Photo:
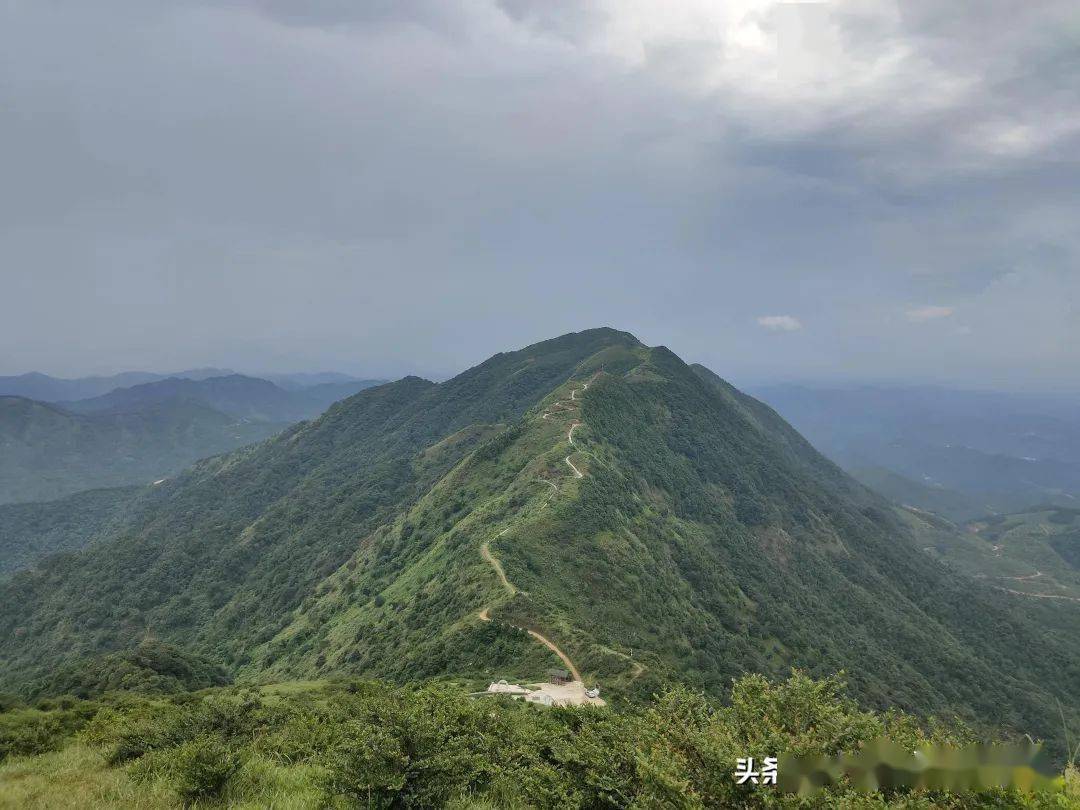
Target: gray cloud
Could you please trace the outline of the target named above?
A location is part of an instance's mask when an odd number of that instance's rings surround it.
[[[770,331],[790,332],[800,330],[804,327],[800,320],[790,315],[770,315],[768,316],[761,316],[756,319],[758,325]]]
[[[734,377],[845,375],[1056,387],[1077,384],[1079,214],[1080,70],[1068,3],[862,2],[853,4],[540,2],[396,3],[105,0],[94,4],[17,0],[0,7],[0,160],[0,374],[37,368],[58,373],[213,364],[261,370],[331,366],[369,373],[450,373],[495,351],[573,329],[609,323]],[[746,313],[779,312],[812,325],[778,351]],[[958,315],[915,323],[904,313],[929,304],[953,307]]]
[[[914,323],[918,323],[945,318],[952,316],[955,311],[952,307],[937,305],[926,305],[907,309],[905,314],[909,321]]]

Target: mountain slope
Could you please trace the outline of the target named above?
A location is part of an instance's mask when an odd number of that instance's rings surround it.
[[[648,692],[664,679],[684,680],[721,693],[731,676],[748,670],[781,673],[792,663],[822,674],[845,668],[863,702],[933,712],[959,711],[982,722],[1048,733],[1058,726],[1051,687],[1072,712],[1080,703],[1076,615],[1062,605],[1030,604],[957,575],[915,546],[915,535],[883,501],[821,456],[771,410],[699,367],[691,368],[665,348],[647,348],[628,334],[605,329],[569,335],[496,357],[441,385],[411,378],[363,392],[262,445],[203,463],[152,492],[161,501],[108,542],[15,577],[0,589],[0,653],[7,662],[2,686],[17,687],[63,661],[130,647],[147,633],[220,660],[242,679],[259,680],[353,672],[404,679],[437,675],[534,677],[562,662],[553,647],[587,678],[626,691]]]
[[[39,560],[52,554],[80,549],[99,538],[112,536],[118,525],[126,516],[126,509],[139,492],[137,487],[85,491],[56,501],[5,504],[0,506],[0,577],[33,565]]]
[[[1000,509],[1002,502],[966,494],[942,486],[923,483],[906,477],[882,467],[861,467],[848,470],[857,480],[897,504],[936,514],[950,521],[958,523],[992,514]]]
[[[149,482],[175,473],[200,458],[236,448],[262,439],[280,429],[280,425],[242,421],[195,402],[172,400],[127,413],[74,414],[48,404],[15,397],[0,397],[0,503],[54,499],[82,490]]]
[[[1047,505],[1029,512],[995,516],[972,522],[961,530],[924,513],[907,511],[904,517],[916,530],[926,550],[937,555],[961,572],[982,580],[990,587],[1032,599],[1053,600],[1072,603],[1080,610],[1080,510]]]

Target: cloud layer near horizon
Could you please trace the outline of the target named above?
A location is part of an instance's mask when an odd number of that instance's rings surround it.
[[[260,370],[330,367],[371,374],[451,373],[492,353],[567,331],[609,323],[734,377],[886,377],[1003,386],[1075,387],[1080,345],[1078,24],[1072,2],[768,2],[433,2],[106,0],[93,4],[16,0],[0,9],[0,345],[0,374],[36,369],[67,374],[131,367],[175,368],[211,364]],[[759,314],[777,312],[803,328],[759,327]]]

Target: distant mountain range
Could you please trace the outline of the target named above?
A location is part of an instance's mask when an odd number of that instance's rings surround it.
[[[759,388],[754,392],[778,411],[826,455],[889,498],[962,521],[989,514],[1015,512],[1043,503],[1080,506],[1080,403],[1067,398],[960,391],[928,387],[907,388],[861,387],[832,388],[785,385]]]
[[[329,382],[286,390],[267,380],[234,375],[196,379],[167,378],[114,390],[93,398],[52,404],[17,396],[0,396],[0,503],[52,499],[83,490],[150,482],[176,473],[195,461],[267,438],[291,423],[316,416],[335,402],[380,382],[373,380]]]
[[[319,414],[334,402],[382,382],[378,380],[353,380],[342,382],[327,382],[287,390],[268,380],[233,374],[199,380],[172,378],[115,390],[99,397],[57,404],[67,410],[77,413],[131,412],[150,405],[175,400],[187,400],[199,402],[231,416],[259,421],[285,423],[310,418]]]
[[[45,402],[68,402],[99,397],[120,388],[125,388],[172,379],[181,379],[199,381],[211,378],[238,375],[234,370],[208,367],[167,374],[137,371],[121,373],[109,376],[92,376],[69,379],[59,378],[36,372],[13,376],[0,376],[0,396],[18,396]],[[382,382],[386,380],[372,381],[337,372],[300,372],[287,374],[242,375],[269,381],[286,390],[298,390],[331,383],[344,384],[349,383]]]
[[[46,402],[71,401],[99,396],[121,387],[127,387],[174,377],[196,380],[233,374],[231,370],[211,368],[204,368],[169,374],[160,374],[148,372],[124,372],[109,376],[93,376],[70,379],[58,378],[36,372],[13,376],[0,376],[0,396],[16,396]]]
[[[294,390],[321,385],[339,383],[338,384],[363,382],[363,379],[336,372],[316,372],[310,373],[303,372],[288,374],[269,374],[253,375],[266,379],[287,390]]]
[[[410,377],[359,393],[259,444],[198,463],[157,486],[143,487],[119,509],[109,495],[71,505],[98,528],[76,537],[62,507],[6,510],[24,558],[50,541],[78,551],[44,560],[0,582],[0,689],[20,690],[63,667],[98,666],[151,637],[215,661],[246,683],[352,675],[404,681],[444,675],[479,682],[501,677],[535,680],[553,666],[603,686],[608,698],[652,694],[676,680],[719,695],[743,672],[783,676],[795,665],[819,676],[846,669],[853,694],[865,705],[890,706],[1054,737],[1061,729],[1057,698],[1072,715],[1080,705],[1080,638],[1074,606],[1000,589],[942,563],[921,527],[821,455],[772,409],[662,347],[648,347],[626,332],[597,328],[500,354],[442,384]],[[954,531],[935,517],[935,531]]]

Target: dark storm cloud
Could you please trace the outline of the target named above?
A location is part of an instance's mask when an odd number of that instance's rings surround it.
[[[716,3],[374,2],[263,0],[75,3],[17,0],[0,8],[0,340],[0,374],[39,368],[59,373],[214,364],[254,369],[334,366],[367,373],[452,372],[495,351],[570,330],[611,323],[734,376],[893,376],[980,384],[1074,385],[1080,335],[1077,216],[1080,63],[1076,16],[1068,3]]]

